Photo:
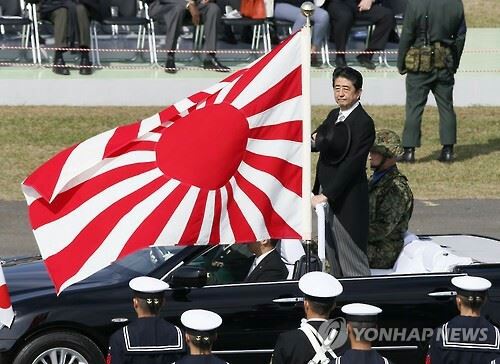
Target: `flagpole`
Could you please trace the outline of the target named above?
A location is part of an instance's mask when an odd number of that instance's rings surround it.
[[[302,151],[303,155],[302,182],[302,203],[303,231],[302,239],[306,245],[306,271],[309,271],[310,256],[312,235],[312,219],[311,196],[311,100],[310,70],[311,68],[310,62],[311,54],[311,18],[315,7],[312,2],[306,1],[301,6],[302,13],[306,18],[306,22],[301,31],[302,82],[303,114],[302,135],[303,147]]]

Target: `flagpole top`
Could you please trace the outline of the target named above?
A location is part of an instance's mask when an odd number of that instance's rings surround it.
[[[302,14],[306,17],[306,26],[310,26],[311,24],[310,20],[315,10],[315,6],[312,2],[308,1],[305,1],[301,6],[301,10]]]

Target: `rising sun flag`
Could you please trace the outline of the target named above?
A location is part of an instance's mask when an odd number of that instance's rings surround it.
[[[0,264],[0,328],[2,324],[10,328],[11,325],[14,319],[14,313],[9,294],[8,289],[3,272],[2,266]]]
[[[118,259],[139,249],[152,245],[193,245],[256,241],[267,238],[302,238],[302,219],[303,113],[303,70],[301,52],[302,42],[299,31],[269,53],[210,88],[189,97],[144,120],[107,131],[62,151],[37,169],[23,182],[22,188],[29,207],[29,219],[42,256],[58,293],[69,286],[84,279]]]

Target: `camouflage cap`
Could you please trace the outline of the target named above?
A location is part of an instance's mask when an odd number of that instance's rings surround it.
[[[371,149],[371,151],[379,153],[388,158],[392,158],[401,156],[403,152],[403,147],[402,147],[400,138],[398,134],[391,130],[385,129],[380,130],[376,131],[376,136],[375,141]]]

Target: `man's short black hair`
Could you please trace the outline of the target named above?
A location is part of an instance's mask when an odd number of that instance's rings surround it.
[[[335,80],[340,77],[350,80],[353,84],[356,90],[358,90],[362,89],[363,83],[363,78],[361,73],[355,69],[347,66],[345,67],[338,67],[334,69],[332,82],[334,86]]]
[[[329,315],[331,311],[335,308],[335,301],[334,299],[324,300],[315,300],[311,298],[306,298],[309,303],[312,310],[313,311],[317,314],[324,316]]]

